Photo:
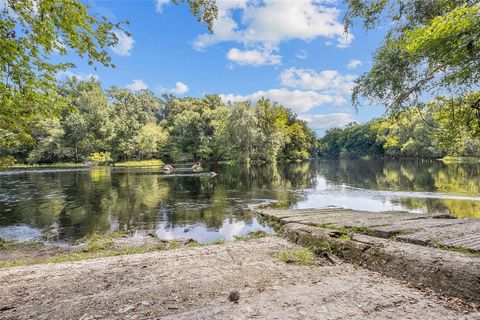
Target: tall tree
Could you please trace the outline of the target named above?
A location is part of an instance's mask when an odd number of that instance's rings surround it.
[[[123,88],[113,87],[108,90],[108,96],[111,101],[111,108],[115,118],[113,121],[115,122],[116,133],[112,148],[113,153],[115,158],[119,158],[125,160],[134,157],[139,154],[138,145],[134,138],[139,135],[143,127],[150,123],[155,123],[157,114],[160,107],[160,100],[149,90],[142,90],[135,92]]]
[[[52,57],[56,52],[62,56],[74,53],[87,60],[90,65],[97,63],[108,67],[113,65],[111,58],[105,49],[118,43],[117,31],[124,31],[121,23],[113,23],[105,18],[91,14],[88,7],[80,0],[5,0],[0,2],[0,151],[14,146],[20,142],[33,142],[27,131],[28,126],[43,116],[50,117],[57,114],[60,109],[66,105],[65,100],[57,93],[55,74],[74,66],[71,62],[56,63]],[[182,2],[188,4],[192,12],[200,21],[204,21],[211,30],[218,11],[214,0],[174,0],[175,3]]]

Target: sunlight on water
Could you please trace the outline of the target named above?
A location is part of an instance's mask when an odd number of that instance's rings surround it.
[[[135,232],[152,231],[162,238],[192,238],[201,242],[206,242],[218,239],[230,240],[235,236],[258,230],[269,230],[267,226],[261,224],[244,208],[268,201],[283,201],[295,208],[307,208],[338,207],[370,211],[404,210],[417,212],[450,214],[459,217],[480,217],[480,164],[445,164],[437,161],[351,160],[319,160],[301,163],[254,166],[228,165],[205,167],[207,174],[194,176],[166,176],[157,168],[100,168],[17,170],[0,171],[0,236],[17,241],[46,238],[50,241],[71,242],[82,238],[95,230],[123,230]],[[209,172],[218,173],[214,177]]]

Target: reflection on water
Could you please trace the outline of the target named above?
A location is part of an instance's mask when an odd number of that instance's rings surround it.
[[[438,161],[348,160],[320,160],[301,163],[255,167],[234,165],[212,166],[209,171],[217,172],[218,176],[164,176],[159,168],[110,168],[7,171],[0,172],[0,236],[21,241],[41,238],[56,241],[71,241],[79,239],[95,230],[108,231],[116,229],[139,232],[154,232],[161,238],[191,238],[204,242],[220,239],[228,240],[251,231],[269,229],[243,210],[248,205],[274,200],[289,201],[293,207],[304,208],[333,206],[372,211],[395,210],[407,210],[419,212],[438,212],[467,217],[480,217],[480,166],[475,164],[444,164]]]
[[[161,223],[157,228],[156,234],[158,238],[167,240],[180,239],[178,238],[194,239],[201,243],[207,243],[218,239],[230,241],[239,236],[244,236],[254,231],[264,231],[270,233],[272,229],[267,226],[260,224],[256,218],[254,218],[249,222],[244,221],[233,218],[226,218],[222,223],[221,227],[217,229],[210,229],[204,224],[197,224],[186,227],[176,226],[178,227],[169,228],[166,223]]]

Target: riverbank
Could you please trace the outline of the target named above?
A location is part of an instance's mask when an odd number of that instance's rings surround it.
[[[123,232],[116,232],[106,234],[94,233],[74,245],[63,245],[56,243],[51,243],[38,241],[24,242],[14,242],[8,241],[0,237],[0,269],[23,266],[52,263],[73,262],[108,257],[152,252],[157,251],[170,250],[185,247],[194,247],[208,245],[216,245],[225,243],[223,240],[217,239],[210,242],[201,244],[192,239],[182,238],[171,240],[162,240],[151,234],[130,236]],[[270,235],[265,232],[261,231],[256,231],[243,236],[235,238],[235,241],[243,241],[262,238]]]
[[[452,156],[447,156],[443,158],[442,157],[441,161],[448,164],[451,163],[476,163],[476,164],[480,163],[480,158],[470,157]]]
[[[418,287],[427,287],[439,293],[480,303],[480,287],[478,281],[480,277],[480,221],[476,219],[456,219],[443,215],[427,215],[405,212],[371,212],[329,208],[324,209],[283,210],[260,209],[259,213],[281,227],[281,234],[291,241],[312,248],[316,252],[325,252],[337,255],[347,261],[400,280],[407,281]]]
[[[278,237],[267,237],[260,239],[199,247],[104,258],[77,262],[35,265],[0,270],[0,319],[116,319],[120,318],[165,319],[235,319],[248,318],[271,319],[303,319],[307,318],[334,319],[350,319],[354,318],[385,319],[411,318],[420,319],[475,319],[479,315],[459,300],[444,299],[429,292],[411,288],[407,284],[341,261],[317,257],[309,264],[305,265],[280,259],[283,253],[301,250],[298,246]]]
[[[25,169],[58,168],[75,168],[92,167],[92,166],[84,163],[58,162],[60,163],[42,164],[15,164],[3,167],[0,167],[0,169]],[[117,162],[110,165],[113,167],[140,167],[163,166],[164,163],[160,160],[142,160],[140,161],[131,161]]]

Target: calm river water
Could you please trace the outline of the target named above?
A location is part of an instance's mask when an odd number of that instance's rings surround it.
[[[458,217],[480,217],[480,164],[446,164],[436,161],[352,160],[314,160],[302,163],[269,165],[254,167],[235,165],[224,165],[212,166],[205,171],[215,171],[218,176],[164,176],[159,168],[108,168],[20,170],[0,171],[0,236],[14,241],[26,241],[36,239],[63,242],[73,242],[95,231],[125,230],[134,233],[155,233],[162,239],[193,238],[203,243],[218,239],[229,240],[238,235],[243,235],[255,230],[271,230],[244,209],[248,206],[271,201],[289,201],[293,208],[316,208],[332,206],[372,211],[401,210],[448,213]]]

